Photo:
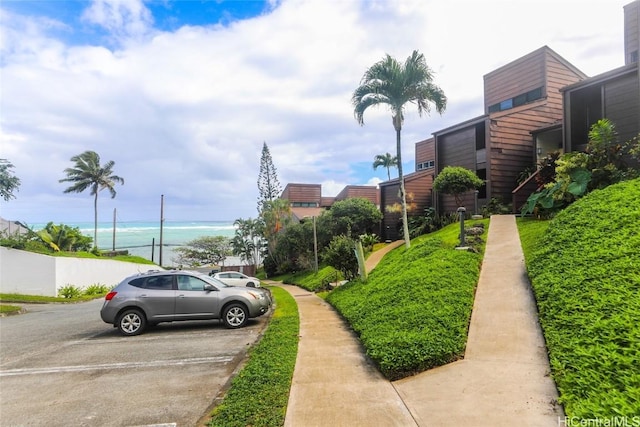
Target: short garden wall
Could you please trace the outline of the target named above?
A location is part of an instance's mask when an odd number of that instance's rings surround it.
[[[0,293],[16,293],[32,295],[57,296],[57,290],[66,285],[71,285],[82,288],[95,284],[114,286],[127,276],[138,273],[160,268],[153,265],[132,263],[112,260],[55,257],[33,253],[25,251],[0,247]]]

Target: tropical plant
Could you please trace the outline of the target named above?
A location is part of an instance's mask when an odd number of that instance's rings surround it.
[[[577,152],[567,153],[562,155],[546,165],[547,170],[553,165],[553,174],[547,172],[547,176],[554,179],[540,188],[528,198],[521,210],[522,216],[534,213],[539,217],[546,217],[558,210],[565,207],[594,189],[600,189],[626,179],[632,179],[638,175],[638,171],[629,167],[625,160],[625,155],[635,159],[636,149],[640,153],[639,143],[637,137],[623,143],[619,143],[615,126],[609,119],[601,119],[592,126],[589,133],[589,141],[586,152]]]
[[[21,183],[19,178],[15,176],[11,170],[15,167],[12,163],[5,159],[0,159],[0,195],[5,201],[9,201],[10,199],[15,198],[14,191],[18,191],[18,189]]]
[[[258,212],[261,213],[265,208],[266,203],[271,202],[279,198],[282,192],[282,190],[277,175],[277,171],[273,163],[269,149],[265,141],[263,145],[260,163],[260,170],[257,184],[258,184],[259,195],[258,202]]]
[[[80,193],[90,188],[90,194],[94,196],[94,246],[98,247],[97,233],[98,213],[97,206],[98,194],[101,190],[108,189],[112,199],[116,197],[115,184],[124,184],[124,179],[118,176],[113,174],[114,161],[109,161],[101,166],[100,163],[100,157],[95,151],[86,151],[81,154],[72,157],[71,161],[76,163],[73,167],[65,169],[66,178],[59,180],[59,182],[69,182],[74,184],[63,192],[66,193]]]
[[[473,171],[459,166],[447,166],[437,175],[433,183],[433,188],[437,191],[445,194],[449,194],[454,196],[457,206],[461,206],[461,195],[468,191],[480,188],[485,183]]]
[[[607,119],[600,119],[591,128],[588,135],[589,139],[586,151],[589,155],[589,168],[592,174],[592,179],[590,183],[590,189],[603,188],[626,179],[636,177],[635,173],[629,173],[629,168],[625,158],[628,153],[630,157],[633,157],[633,145],[638,143],[635,138],[623,143],[619,142],[618,134],[615,127],[614,123]]]
[[[284,230],[291,222],[291,213],[289,201],[285,199],[276,199],[271,201],[267,201],[263,204],[263,208],[261,212],[261,218],[264,224],[263,236],[267,242],[267,253],[271,258],[271,262],[278,266],[282,265],[287,261],[278,255],[276,249],[281,230]]]
[[[91,237],[83,235],[79,228],[62,224],[56,225],[51,222],[49,222],[43,229],[37,232],[37,234],[41,240],[55,251],[89,251],[92,247],[92,241]]]
[[[410,247],[410,237],[408,228],[406,198],[402,166],[401,145],[401,132],[404,119],[405,104],[411,103],[416,105],[420,116],[425,112],[429,114],[432,102],[440,115],[446,108],[446,97],[442,89],[433,83],[433,72],[427,64],[424,55],[415,50],[402,64],[388,54],[380,61],[371,66],[365,73],[352,96],[355,117],[360,125],[364,125],[364,112],[371,106],[385,105],[391,110],[393,126],[396,132],[396,153],[401,196],[403,225],[403,233],[406,247]]]
[[[84,291],[80,288],[70,284],[68,284],[58,289],[58,296],[61,296],[66,299],[71,299],[79,297],[83,292]]]
[[[263,222],[259,219],[254,219],[250,218],[246,219],[239,218],[234,221],[235,231],[235,235],[231,242],[233,253],[241,258],[246,263],[258,266],[264,255],[264,240],[262,236],[264,228]]]
[[[383,167],[387,169],[388,176],[388,180],[391,180],[390,175],[390,167],[398,167],[398,160],[397,156],[393,156],[388,152],[383,155],[379,154],[375,156],[373,164],[373,169],[376,171],[378,167]]]
[[[374,246],[378,241],[379,243],[379,238],[375,233],[371,233],[371,234],[366,233],[360,236],[360,240],[366,251],[371,252],[373,251]]]
[[[175,251],[179,254],[176,261],[182,264],[186,264],[192,267],[196,267],[202,265],[217,265],[223,262],[231,252],[231,244],[229,238],[222,236],[204,236],[187,242],[185,246],[176,248]]]

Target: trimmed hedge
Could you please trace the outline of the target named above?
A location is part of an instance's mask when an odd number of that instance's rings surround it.
[[[589,419],[625,416],[638,416],[640,412],[640,206],[640,178],[595,191],[567,208],[550,221],[547,231],[537,242],[524,238],[525,245],[534,247],[529,253],[525,252],[528,269],[537,301],[541,324],[548,347],[552,372],[560,393],[560,399],[568,416]],[[529,225],[521,221],[521,229],[526,230]]]
[[[367,354],[376,364],[385,377],[394,380],[437,366],[457,360],[463,356],[466,345],[468,329],[482,255],[477,253],[453,250],[460,225],[452,224],[439,231],[413,240],[409,250],[402,246],[387,254],[370,275],[366,283],[356,281],[337,288],[327,296],[327,300],[343,315],[360,338]]]

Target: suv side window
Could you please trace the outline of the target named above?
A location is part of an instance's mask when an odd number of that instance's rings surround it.
[[[203,291],[204,289],[205,282],[198,278],[192,276],[184,275],[177,275],[178,285],[178,290],[199,291]]]
[[[129,285],[139,288],[144,288],[145,277],[140,277],[135,279],[134,279],[129,282]]]
[[[173,278],[170,276],[162,275],[156,276],[148,277],[143,286],[145,289],[162,290],[171,290],[173,287]]]

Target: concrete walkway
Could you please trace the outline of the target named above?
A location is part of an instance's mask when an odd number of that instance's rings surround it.
[[[384,379],[365,356],[357,338],[332,307],[314,294],[292,286],[282,286],[297,300],[300,316],[300,343],[284,426],[450,426],[454,425],[485,426],[557,426],[564,415],[556,403],[557,393],[554,382],[549,378],[549,366],[544,342],[537,318],[537,311],[526,275],[520,243],[514,216],[493,216],[490,223],[485,256],[476,294],[465,356],[463,360],[392,383]],[[372,261],[366,265],[368,270],[376,263]]]

